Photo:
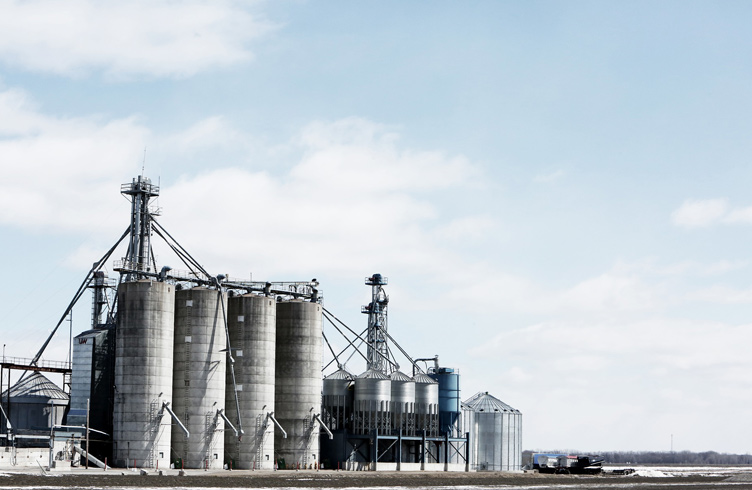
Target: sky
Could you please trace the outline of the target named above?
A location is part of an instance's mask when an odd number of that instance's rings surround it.
[[[90,267],[112,246],[128,225],[129,205],[119,188],[142,172],[161,186],[159,222],[210,272],[262,281],[320,280],[325,307],[358,331],[367,325],[360,309],[371,297],[363,278],[378,272],[389,278],[389,332],[413,357],[439,357],[441,365],[460,370],[463,400],[484,390],[522,412],[524,449],[625,450],[751,452],[752,425],[746,422],[752,402],[752,288],[750,284],[752,105],[752,34],[749,29],[752,3],[731,1],[361,1],[182,1],[2,0],[0,8],[0,246],[5,279],[0,284],[0,330],[5,356],[32,357],[58,321]],[[44,359],[66,360],[69,337],[89,328],[91,304],[87,293],[53,341]],[[155,242],[158,263],[181,268],[168,249]],[[357,375],[364,368],[353,359],[347,367]]]

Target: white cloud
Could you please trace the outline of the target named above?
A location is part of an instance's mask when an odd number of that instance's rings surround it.
[[[213,263],[233,266],[233,271],[253,269],[254,273],[304,273],[326,270],[334,274],[362,273],[363,267],[387,267],[424,271],[434,268],[437,263],[459,261],[435,236],[447,232],[439,219],[439,211],[431,199],[420,194],[469,184],[469,177],[478,171],[465,158],[432,151],[418,151],[399,146],[397,135],[384,127],[366,120],[353,118],[331,123],[316,122],[303,129],[296,142],[303,157],[290,170],[279,175],[236,168],[220,169],[185,179],[163,190],[163,202],[181,203],[165,212],[164,223],[180,236],[195,235],[195,230],[218,230],[192,242],[190,249]],[[464,217],[454,223],[466,220],[464,228],[478,234],[488,223],[487,219]]]
[[[119,202],[119,197],[111,190],[119,188],[120,176],[138,168],[139,154],[150,132],[133,118],[104,121],[96,117],[74,118],[59,118],[42,114],[22,91],[6,90],[0,92],[0,157],[4,177],[0,181],[0,223],[40,229],[81,229],[91,227],[93,222],[106,229],[109,225],[107,218]]]
[[[748,224],[752,223],[752,207],[747,207],[743,208],[739,208],[731,210],[724,218],[724,222],[729,223],[741,223]]]
[[[687,299],[693,301],[700,301],[721,304],[752,304],[752,290],[741,290],[723,285],[715,285],[688,294]]]
[[[91,0],[70,0],[62,3],[54,0],[11,0],[0,3],[0,60],[24,69],[75,77],[94,71],[103,71],[107,77],[124,78],[136,76],[161,77],[187,77],[204,70],[246,62],[254,57],[248,46],[251,40],[269,32],[273,27],[259,16],[249,12],[248,3],[230,0],[189,0],[181,2],[140,0],[124,2],[98,2]]]
[[[565,174],[564,170],[559,169],[554,171],[546,173],[536,175],[533,179],[534,182],[541,183],[548,183],[557,181],[561,179]]]
[[[399,147],[399,133],[391,131],[389,127],[360,118],[353,117],[330,123],[324,122],[314,122],[307,126],[298,140],[304,151],[303,161],[292,170],[291,177],[301,182],[320,179],[323,186],[335,192],[361,195],[365,193],[376,197],[381,192],[438,190],[460,185],[467,185],[478,175],[477,169],[461,156],[448,156],[439,151],[417,151]],[[322,173],[327,179],[321,179]]]
[[[199,257],[235,274],[256,273],[279,274],[326,270],[339,273],[391,267],[423,271],[435,269],[437,263],[460,264],[465,260],[446,244],[466,235],[480,240],[495,224],[489,216],[446,216],[439,210],[443,191],[471,186],[479,170],[462,156],[412,149],[399,142],[399,134],[384,126],[363,119],[351,118],[330,123],[316,122],[302,129],[294,140],[292,155],[298,155],[288,168],[278,168],[272,173],[241,168],[235,159],[225,167],[185,176],[174,185],[163,186],[159,204],[166,208],[160,221],[177,236],[192,241],[185,244]],[[127,205],[118,194],[119,185],[139,172],[143,148],[154,138],[164,159],[211,147],[244,148],[246,138],[220,115],[201,120],[176,133],[156,136],[136,118],[111,120],[95,117],[63,118],[46,115],[20,90],[0,91],[0,148],[5,178],[0,182],[0,223],[39,230],[64,231],[89,230],[101,239],[117,237],[127,222]],[[97,243],[88,243],[69,261],[89,266],[92,259],[82,259]],[[171,152],[164,144],[165,140],[175,146]]]
[[[718,223],[725,224],[752,224],[752,206],[746,207],[731,207],[726,198],[719,198],[715,199],[695,200],[687,200],[671,214],[672,223],[677,226],[685,228],[696,228],[707,227]]]
[[[728,203],[726,199],[707,199],[705,200],[687,200],[676,210],[672,213],[671,218],[674,225],[686,228],[696,228],[709,226],[720,221],[728,211]]]
[[[752,381],[748,374],[752,366],[746,347],[752,340],[752,326],[654,317],[638,321],[609,320],[605,321],[567,321],[553,320],[520,327],[508,327],[493,337],[480,339],[470,353],[474,359],[496,367],[485,371],[484,383],[505,388],[498,396],[523,411],[527,441],[560,441],[561,447],[573,447],[582,450],[631,449],[653,449],[662,447],[661,438],[671,433],[682,434],[684,448],[706,443],[689,438],[695,432],[697,416],[712,410],[719,434],[752,437],[752,429],[746,429],[740,435],[738,422],[733,415],[752,402]],[[609,428],[609,446],[594,447],[594,442],[603,440],[590,431],[571,431],[571,427],[588,427],[594,424]],[[551,414],[566,414],[567,426],[550,423]]]
[[[662,266],[653,266],[647,271],[661,275],[686,275],[711,276],[720,275],[749,267],[749,260],[738,260],[734,261],[726,260],[721,260],[716,262],[706,264],[694,261],[688,261]]]
[[[617,262],[612,269],[596,276],[582,279],[559,289],[547,288],[526,277],[508,273],[491,264],[475,262],[454,275],[452,283],[457,285],[446,292],[446,297],[462,300],[457,304],[471,304],[477,307],[491,307],[496,311],[566,316],[583,314],[608,315],[634,313],[654,310],[662,307],[670,300],[661,281],[648,281],[645,274],[637,271],[634,267]]]
[[[244,138],[223,116],[211,116],[195,123],[186,129],[173,134],[159,142],[159,147],[169,152],[191,153],[207,149],[244,147]]]

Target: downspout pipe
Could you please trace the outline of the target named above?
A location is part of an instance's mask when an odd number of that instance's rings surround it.
[[[5,419],[6,423],[6,428],[8,432],[12,431],[12,425],[4,409],[3,408],[1,403],[0,406],[0,410]]]
[[[91,455],[85,450],[84,450],[78,446],[74,446],[73,448],[75,452],[78,452],[85,457],[90,461],[100,468],[107,469],[111,469],[111,467],[107,465],[95,457]]]
[[[220,409],[216,412],[234,432],[237,437],[241,436],[240,435],[239,432],[230,421],[226,416],[224,413],[224,409]]]
[[[320,414],[314,414],[314,418],[319,422],[321,426],[325,431],[328,435],[330,440],[333,439],[333,434],[327,426],[322,420],[320,417]]]
[[[271,419],[283,434],[283,438],[287,438],[287,432],[284,430],[280,424],[275,418],[273,414],[275,412],[268,412],[267,417]]]
[[[162,409],[167,411],[180,428],[185,434],[187,439],[191,436],[188,430],[175,414],[169,407],[169,402],[163,402]]]

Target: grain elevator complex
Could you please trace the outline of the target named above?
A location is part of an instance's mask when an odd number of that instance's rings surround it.
[[[247,281],[223,274],[211,274],[158,223],[151,201],[159,195],[159,187],[141,175],[120,188],[131,204],[129,226],[109,251],[95,263],[53,331],[33,359],[2,358],[0,423],[5,451],[0,467],[24,464],[21,454],[48,468],[79,464],[149,470],[169,469],[244,470],[307,469],[430,471],[513,471],[521,469],[521,413],[485,392],[461,401],[459,370],[440,365],[438,356],[415,359],[398,344],[388,322],[387,278],[377,273],[365,278],[371,301],[362,307],[365,329],[348,326],[324,306],[318,281]],[[42,362],[42,354],[79,299],[90,289],[93,300],[90,328],[73,337],[71,363]],[[157,263],[151,244],[156,238],[165,242],[182,264],[179,270]],[[104,273],[118,248],[127,250],[114,264],[115,278]],[[63,375],[63,390],[43,375],[46,371]],[[365,365],[356,371],[348,369],[349,362]],[[11,373],[23,373],[11,387]]]

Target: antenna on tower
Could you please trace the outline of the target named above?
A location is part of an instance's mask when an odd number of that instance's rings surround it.
[[[141,175],[143,178],[145,171],[145,163],[146,151],[147,147],[145,145],[144,150],[144,151],[142,163],[142,170]]]

